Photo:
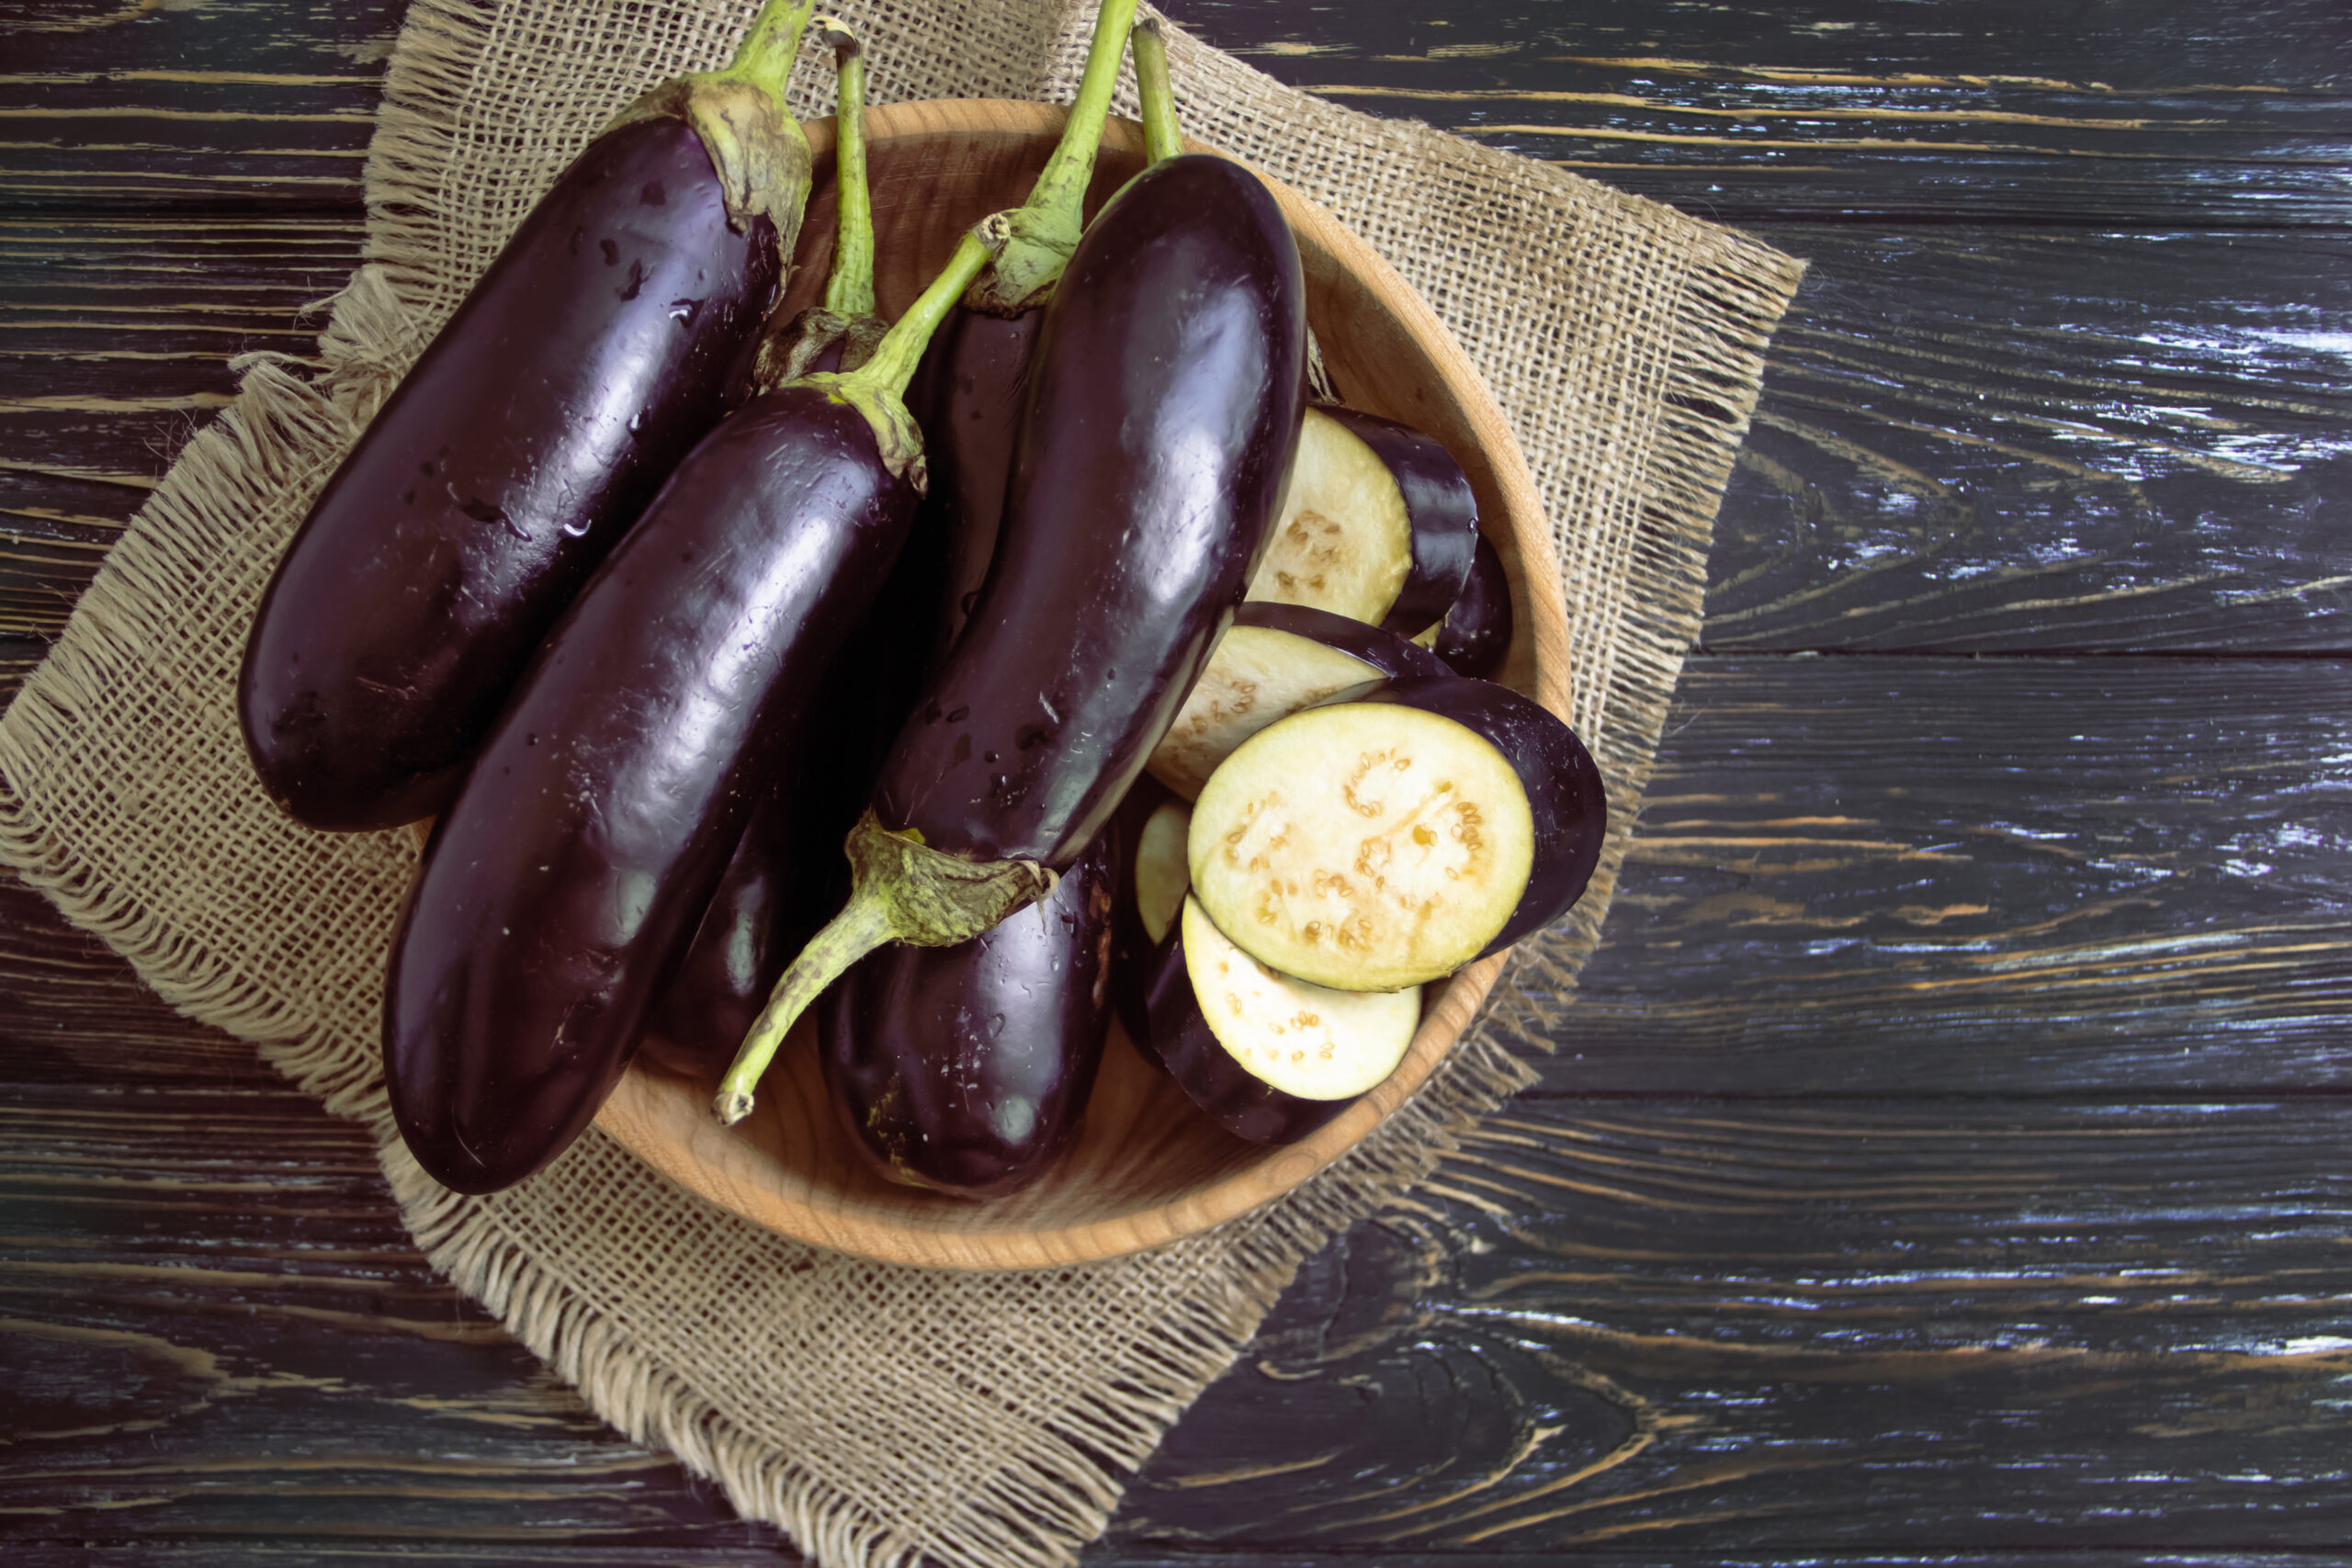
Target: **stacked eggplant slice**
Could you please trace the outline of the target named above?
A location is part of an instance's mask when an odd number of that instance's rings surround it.
[[[1015,1192],[1049,1170],[1075,1138],[1114,1021],[1221,1126],[1261,1143],[1302,1138],[1395,1071],[1419,1027],[1427,987],[1563,915],[1591,874],[1606,815],[1597,772],[1565,724],[1484,679],[1510,641],[1510,592],[1459,465],[1428,435],[1340,405],[1308,407],[1306,289],[1296,245],[1272,193],[1238,164],[1182,152],[1159,34],[1129,0],[1104,0],[1068,129],[1024,207],[988,219],[898,321],[876,317],[857,44],[804,0],[769,0],[730,67],[649,93],[559,179],[325,489],[264,598],[240,681],[241,718],[262,786],[306,825],[352,830],[435,818],[389,963],[382,1042],[394,1118],[421,1166],[452,1190],[489,1193],[544,1169],[585,1129],[639,1047],[717,1087],[717,1115],[737,1122],[798,1018],[813,1011],[822,1075],[845,1134],[886,1179],[969,1199]],[[809,151],[777,95],[810,28],[835,53],[841,232],[821,304],[768,323],[810,186]],[[1081,208],[1122,56],[1133,39],[1150,162],[1091,219]]]

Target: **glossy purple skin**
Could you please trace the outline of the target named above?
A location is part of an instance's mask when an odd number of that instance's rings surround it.
[[[554,1158],[594,1116],[637,1044],[649,1001],[663,986],[708,904],[767,771],[824,765],[828,744],[803,725],[839,647],[865,613],[903,542],[915,494],[880,466],[871,429],[856,412],[805,388],[788,388],[751,402],[698,446],[551,633],[434,833],[394,945],[385,1010],[384,1052],[394,1114],[413,1153],[443,1185],[475,1194],[510,1186]]]
[[[810,728],[828,747],[826,766],[775,768],[684,957],[648,1010],[647,1046],[675,1069],[691,1073],[721,1069],[732,1057],[788,962],[846,901],[851,880],[842,844],[862,810],[880,759],[913,702],[929,653],[907,646],[914,615],[930,612],[934,594],[906,581],[922,570],[910,541],[869,612],[850,635],[822,683]],[[809,372],[840,370],[844,344],[838,338],[810,360]]]
[[[982,860],[1029,859],[1062,867],[1096,837],[1173,718],[1261,554],[1299,434],[1305,337],[1304,288],[1295,245],[1270,192],[1238,164],[1188,155],[1156,164],[1125,187],[1089,227],[1045,312],[994,559],[961,637],[895,747],[875,794],[885,826],[919,829],[933,847]]]
[[[909,405],[924,433],[930,485],[917,524],[917,536],[939,553],[943,575],[936,611],[948,644],[961,631],[993,558],[1032,356],[1043,314],[1041,307],[1007,319],[959,307],[934,335],[910,389]]]
[[[737,1050],[787,964],[847,897],[850,879],[842,844],[863,807],[863,793],[847,794],[831,784],[841,777],[861,784],[853,771],[786,766],[776,769],[772,790],[759,800],[683,957],[648,1010],[645,1026],[648,1048],[682,1071],[721,1070]],[[820,720],[812,728],[820,736],[831,733]]]
[[[1509,582],[1498,551],[1482,535],[1478,539],[1472,570],[1458,598],[1443,616],[1435,646],[1436,655],[1460,675],[1483,678],[1498,667],[1509,647],[1514,626]]]
[[[845,1129],[879,1171],[892,1179],[967,1198],[1002,1196],[1041,1177],[1075,1136],[1100,1061],[1113,1010],[1109,998],[1112,906],[1119,881],[1118,847],[1107,833],[1064,872],[1052,895],[970,941],[946,949],[894,944],[867,954],[825,994],[818,1007],[824,1077]]]
[[[1465,474],[1438,440],[1397,422],[1337,405],[1320,409],[1365,442],[1388,468],[1402,495],[1409,525],[1412,558],[1405,582],[1381,626],[1408,638],[1437,624],[1457,598],[1471,570],[1478,536],[1476,502]]]
[[[1333,1120],[1354,1100],[1316,1100],[1295,1096],[1264,1082],[1243,1067],[1217,1039],[1202,1013],[1185,960],[1180,920],[1158,952],[1146,995],[1153,1056],[1204,1112],[1227,1131],[1253,1143],[1273,1145],[1295,1143]]]
[[[1531,699],[1495,682],[1451,675],[1406,677],[1335,694],[1329,703],[1396,703],[1458,721],[1493,744],[1517,772],[1532,815],[1535,853],[1525,891],[1503,929],[1476,957],[1489,956],[1561,919],[1581,896],[1598,863],[1608,826],[1605,787],[1593,759],[1571,727]]]
[[[663,117],[620,126],[591,144],[540,201],[401,383],[317,500],[266,590],[239,683],[241,726],[264,787],[297,818],[318,829],[361,829],[398,826],[440,809],[537,645],[591,570],[634,521],[673,467],[743,394],[746,347],[776,294],[781,269],[775,227],[763,217],[741,233],[729,230],[718,180],[699,139],[682,120]]]

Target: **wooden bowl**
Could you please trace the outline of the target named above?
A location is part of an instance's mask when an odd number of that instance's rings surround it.
[[[724,1209],[810,1244],[892,1262],[964,1269],[1021,1269],[1101,1260],[1164,1244],[1240,1215],[1290,1191],[1350,1149],[1430,1076],[1493,985],[1504,961],[1499,955],[1464,968],[1436,992],[1406,1061],[1392,1077],[1305,1142],[1273,1149],[1246,1143],[1216,1127],[1114,1031],[1077,1144],[1050,1173],[1023,1193],[984,1202],[953,1199],[895,1184],[873,1173],[837,1121],[821,1082],[812,1021],[805,1020],[762,1083],[752,1117],[731,1130],[715,1124],[708,1106],[731,1044],[642,1052],[599,1117],[599,1125],[656,1168]],[[1489,536],[1511,575],[1517,634],[1500,678],[1566,713],[1566,627],[1543,510],[1511,431],[1451,334],[1390,267],[1320,208],[1272,181],[1302,250],[1312,325],[1335,387],[1348,404],[1402,421],[1441,438],[1468,472]],[[902,311],[974,221],[1023,199],[1064,123],[1061,109],[1002,101],[931,101],[875,109],[867,118],[881,310]],[[831,254],[834,208],[828,183],[808,209],[786,307],[815,301]],[[1142,137],[1133,124],[1114,121],[1100,157],[1089,203],[1100,204],[1143,164]],[[831,120],[808,125],[821,183],[831,166]],[[674,1066],[708,1056],[706,1072]]]

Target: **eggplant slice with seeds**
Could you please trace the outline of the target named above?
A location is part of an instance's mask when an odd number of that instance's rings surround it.
[[[1383,677],[1448,672],[1435,654],[1390,631],[1335,614],[1301,605],[1259,602],[1242,605],[1149,762],[1151,775],[1188,800],[1196,796],[1216,767],[1245,739],[1284,716],[1324,701],[1335,694]]]
[[[1219,929],[1255,957],[1284,973],[1342,990],[1387,990],[1437,978],[1559,919],[1581,894],[1597,862],[1606,824],[1605,793],[1590,756],[1567,725],[1528,698],[1492,682],[1449,677],[1410,677],[1361,688],[1280,721],[1245,742],[1214,774],[1196,803],[1187,841],[1193,891]]]
[[[1233,944],[1206,916],[1197,899],[1185,899],[1179,939],[1166,945],[1149,1001],[1154,1050],[1172,1077],[1202,1110],[1227,1130],[1257,1143],[1292,1143],[1309,1134],[1393,1073],[1411,1045],[1420,1021],[1420,988],[1377,992],[1346,991],[1317,986],[1266,967]]]
[[[1456,598],[1471,569],[1477,534],[1476,502],[1465,475],[1440,442],[1396,422],[1340,407],[1309,407],[1286,497],[1265,558],[1251,578],[1249,599],[1311,606],[1412,637],[1438,622]]]

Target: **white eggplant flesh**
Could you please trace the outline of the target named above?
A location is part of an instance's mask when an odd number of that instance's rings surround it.
[[[1156,945],[1164,940],[1190,888],[1186,850],[1191,810],[1182,801],[1163,801],[1147,819],[1137,840],[1132,879],[1138,917],[1150,942]]]
[[[1442,977],[1485,951],[1510,921],[1525,893],[1535,853],[1533,818],[1525,789],[1510,760],[1483,735],[1441,714],[1385,702],[1339,701],[1289,716],[1247,739],[1209,778],[1195,804],[1187,841],[1193,892],[1216,925],[1253,957],[1284,974],[1345,991],[1390,991]]]
[[[1196,797],[1216,768],[1246,739],[1282,717],[1389,673],[1351,654],[1306,637],[1238,624],[1228,628],[1148,765],[1153,776],[1186,799]]]
[[[1351,992],[1320,987],[1275,971],[1232,944],[1205,915],[1197,899],[1187,898],[1182,917],[1183,956],[1196,1003],[1210,1032],[1237,1066],[1266,1088],[1301,1100],[1348,1101],[1375,1087],[1393,1073],[1409,1048],[1420,1021],[1420,996],[1418,987],[1392,992]]]
[[[1403,492],[1386,462],[1368,443],[1328,412],[1307,409],[1283,509],[1277,518],[1266,553],[1250,580],[1246,599],[1310,606],[1377,626],[1381,624],[1405,587],[1413,564],[1412,524]]]

